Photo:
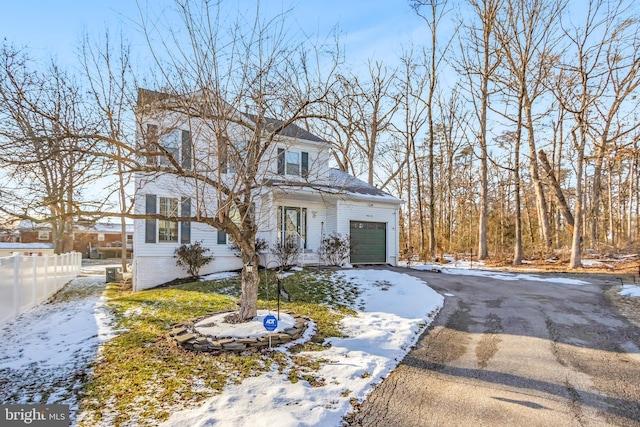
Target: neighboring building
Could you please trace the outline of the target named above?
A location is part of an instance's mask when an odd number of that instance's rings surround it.
[[[32,243],[10,242],[0,242],[0,257],[4,257],[11,256],[17,253],[27,256],[34,255],[42,256],[46,254],[53,255],[54,251],[53,244],[49,243]]]
[[[21,220],[18,225],[19,239],[20,243],[53,243],[52,227],[47,224],[38,224],[28,220]]]
[[[106,223],[95,223],[97,224],[82,226],[76,226],[74,233],[74,250],[82,253],[84,258],[120,258],[123,246],[125,249],[129,258],[133,249],[133,224],[126,224],[126,241],[124,246],[122,242],[122,228],[120,224]]]
[[[133,249],[133,224],[127,224],[126,228],[127,240],[124,246],[122,243],[122,228],[120,224],[107,223],[84,223],[74,225],[73,244],[73,250],[82,253],[83,258],[119,258],[123,247],[126,249],[129,258]],[[37,224],[28,220],[21,220],[18,226],[19,242],[25,244],[47,244],[53,248],[53,235],[51,226],[47,224]]]
[[[273,247],[284,243],[297,245],[302,251],[297,264],[320,264],[319,248],[324,237],[334,232],[350,237],[353,246],[349,263],[376,263],[397,265],[399,249],[398,211],[402,201],[348,174],[329,167],[330,146],[327,142],[295,125],[288,125],[278,133],[279,138],[271,154],[266,152],[260,175],[265,180],[257,186],[255,211],[259,237]],[[225,233],[201,223],[182,223],[157,219],[134,220],[134,244],[133,285],[136,290],[146,289],[186,275],[184,270],[175,265],[174,251],[180,244],[201,241],[216,258],[201,270],[201,274],[238,269],[243,265],[230,246],[231,242]],[[223,180],[233,181],[235,170],[215,155],[220,151],[209,143],[217,139],[206,132],[200,118],[184,116],[175,112],[142,119],[140,134],[159,135],[156,140],[186,169],[190,169],[193,163],[210,164]],[[196,195],[191,186],[171,174],[138,174],[135,179],[136,193],[134,210],[136,214],[164,214],[172,212],[174,216],[190,216],[195,207],[192,201]],[[243,143],[243,129],[230,122],[225,128],[235,149]],[[278,266],[273,255],[266,253],[261,256],[261,265],[268,267]],[[208,193],[206,208],[216,209],[217,202],[215,194]],[[255,115],[236,113],[245,121],[256,121]],[[156,92],[139,91],[139,98],[152,96],[159,97]],[[266,124],[279,128],[282,122],[268,118]],[[161,165],[167,159],[160,158],[151,161]]]

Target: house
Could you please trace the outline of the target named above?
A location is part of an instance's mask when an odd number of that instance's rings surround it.
[[[120,223],[98,222],[98,223],[82,225],[80,224],[74,227],[74,250],[82,253],[84,258],[90,258],[94,259],[99,258],[119,258],[124,247],[129,258],[133,249],[133,224],[126,224],[125,228],[126,236],[126,242],[122,244],[122,227]]]
[[[20,243],[53,243],[52,227],[48,224],[38,224],[29,220],[21,220],[18,225],[19,239]]]
[[[263,154],[260,164],[260,183],[253,189],[258,237],[268,243],[271,248],[285,244],[297,246],[300,250],[297,265],[318,265],[323,263],[319,251],[323,238],[335,232],[350,237],[351,251],[349,262],[353,264],[374,263],[397,265],[399,246],[398,213],[402,201],[356,178],[329,166],[330,144],[293,123],[287,125],[276,119],[263,119],[262,127],[278,130],[271,148]],[[227,155],[232,149],[243,155],[244,142],[248,137],[237,123],[256,123],[258,118],[251,114],[234,111],[234,120],[224,125],[226,146],[219,145],[221,138],[213,134],[204,114],[196,116],[177,111],[149,114],[140,111],[149,107],[150,98],[160,103],[170,99],[167,95],[140,89],[138,119],[140,145],[152,139],[163,148],[155,158],[147,158],[147,163],[158,165],[158,171],[136,174],[135,214],[148,215],[147,219],[134,219],[133,287],[137,290],[147,289],[186,275],[175,263],[174,252],[180,244],[200,242],[211,251],[215,259],[199,272],[205,274],[242,268],[242,261],[236,254],[229,236],[211,226],[196,222],[168,221],[159,217],[153,219],[154,214],[190,217],[194,211],[211,213],[219,209],[216,191],[208,191],[183,177],[161,172],[164,167],[180,167],[191,171],[195,164],[201,170],[208,169],[212,175],[232,186],[236,183],[236,167]],[[262,267],[278,267],[278,259],[268,250],[260,256]]]
[[[130,257],[133,248],[133,224],[127,224],[126,229],[127,239],[126,243],[122,245],[122,225],[108,222],[80,222],[73,225],[73,250],[82,253],[83,258],[111,258],[120,257],[123,246]],[[53,234],[51,225],[46,223],[39,224],[28,220],[21,220],[18,225],[19,239],[20,243],[29,244],[44,244],[53,249]]]

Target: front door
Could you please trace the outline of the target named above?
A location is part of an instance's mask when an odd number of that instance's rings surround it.
[[[291,247],[298,247],[302,249],[306,248],[306,208],[294,207],[282,207],[278,207],[278,244],[280,245],[285,244]]]

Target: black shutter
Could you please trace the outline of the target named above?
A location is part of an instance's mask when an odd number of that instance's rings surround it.
[[[158,152],[158,126],[153,124],[147,124],[146,135],[143,135],[144,143],[144,152],[148,153],[151,152]],[[146,157],[146,164],[156,164],[156,156],[147,154]]]
[[[189,244],[191,240],[190,229],[191,231],[190,225],[190,221],[183,221],[180,223],[181,243],[185,244]],[[191,199],[188,197],[182,197],[181,204],[181,217],[191,217]]]
[[[309,169],[308,152],[301,152],[301,174],[304,178],[308,176]]]
[[[225,174],[228,172],[227,146],[227,139],[220,137],[217,138],[218,144],[218,162],[220,170],[220,173]]]
[[[156,243],[156,218],[147,218],[145,221],[145,243]],[[156,214],[156,195],[145,195],[145,214]]]
[[[191,135],[190,131],[183,130],[182,133],[182,169],[192,169],[192,146]]]
[[[277,173],[281,175],[285,175],[285,149],[279,148],[278,147],[277,162]]]
[[[222,245],[226,244],[227,240],[227,236],[226,233],[220,230],[218,230],[217,233],[217,244],[222,244]]]

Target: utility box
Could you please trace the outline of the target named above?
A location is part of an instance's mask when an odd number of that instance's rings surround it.
[[[122,276],[121,269],[122,268],[116,267],[107,267],[106,270],[106,281],[107,283],[120,281]]]

